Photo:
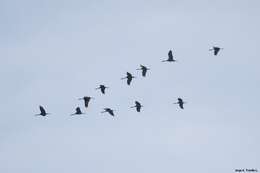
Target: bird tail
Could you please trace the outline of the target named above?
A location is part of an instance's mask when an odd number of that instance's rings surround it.
[[[122,78],[120,79],[122,80],[128,78],[126,77]]]
[[[167,62],[167,60],[163,60],[160,62]]]

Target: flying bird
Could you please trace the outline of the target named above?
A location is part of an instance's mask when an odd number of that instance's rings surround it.
[[[163,62],[174,62],[178,61],[173,58],[172,50],[171,49],[168,53],[168,59],[166,60],[161,61]]]
[[[178,102],[177,102],[173,104],[178,104],[181,109],[184,109],[183,105],[186,103],[187,102],[185,102],[180,98],[178,98]]]
[[[214,48],[209,49],[209,51],[214,51],[214,55],[216,56],[222,48],[223,49],[225,48],[216,47],[212,47]]]
[[[136,101],[135,102],[135,106],[130,107],[132,108],[136,108],[136,111],[139,112],[140,112],[141,108],[142,107],[143,107],[140,102]]]
[[[101,90],[102,94],[105,94],[105,89],[110,87],[106,87],[105,85],[101,85],[97,88],[96,89],[96,90],[99,89]]]
[[[87,108],[91,99],[95,99],[93,97],[85,96],[83,98],[79,98],[79,100],[84,100],[85,107]]]
[[[115,116],[114,113],[115,110],[113,110],[109,108],[104,108],[104,111],[100,112],[103,113],[108,112],[111,116]]]
[[[39,106],[40,112],[40,114],[36,114],[35,116],[45,116],[50,114],[51,113],[46,113],[45,108],[44,110],[43,106]]]
[[[127,84],[130,85],[133,78],[137,78],[131,74],[132,73],[127,72],[127,76],[123,78],[120,79],[124,80],[122,79],[127,79]]]
[[[76,107],[76,110],[75,108],[76,112],[74,114],[70,114],[73,116],[74,115],[78,115],[85,114],[84,112],[83,114],[80,108],[81,107]]]
[[[136,70],[142,70],[142,76],[145,77],[148,70],[151,70],[145,66],[141,65],[139,66],[142,67]]]

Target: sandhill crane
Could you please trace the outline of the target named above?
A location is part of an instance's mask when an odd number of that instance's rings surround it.
[[[139,66],[142,67],[136,70],[142,70],[142,76],[145,77],[148,70],[151,70],[145,66],[141,65]]]
[[[84,112],[83,114],[80,108],[81,107],[76,107],[75,111],[76,110],[77,111],[73,114],[71,114],[71,116],[76,115],[86,114]]]
[[[40,114],[36,114],[35,116],[45,116],[50,114],[51,113],[46,113],[45,108],[44,110],[43,106],[39,106],[40,112]]]
[[[166,60],[161,61],[163,62],[176,62],[178,60],[173,59],[173,56],[172,51],[171,49],[168,53],[168,59]]]
[[[136,108],[136,111],[139,112],[140,112],[141,108],[142,107],[143,107],[140,102],[136,101],[135,102],[135,106],[130,107],[132,108]]]
[[[100,112],[103,113],[108,112],[111,116],[115,116],[114,113],[115,110],[113,110],[109,108],[104,108],[104,111]]]
[[[130,85],[133,78],[137,78],[131,74],[132,73],[127,72],[127,76],[123,78],[120,79],[124,80],[122,79],[127,79],[127,84]]]
[[[105,89],[110,87],[106,87],[105,85],[101,85],[97,88],[96,89],[96,90],[99,89],[101,90],[102,94],[105,94]]]
[[[225,49],[223,48],[218,47],[214,47],[208,50],[210,51],[214,51],[214,55],[216,56],[221,49]]]
[[[84,100],[85,107],[87,108],[89,104],[89,102],[91,99],[95,99],[93,97],[85,96],[83,98],[79,98],[79,100]]]
[[[183,105],[186,103],[187,102],[185,102],[180,98],[178,98],[178,102],[177,102],[173,104],[178,104],[181,109],[184,109]]]

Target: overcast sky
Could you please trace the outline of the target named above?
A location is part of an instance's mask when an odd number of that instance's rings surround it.
[[[191,173],[231,173],[238,169],[254,168],[260,170],[260,137],[259,133],[260,109],[259,105],[260,71],[259,64],[260,26],[259,22],[260,10],[260,0],[155,0],[147,1],[131,0],[127,1],[111,0],[0,0],[0,76],[1,80],[0,101],[0,173],[69,173],[73,172],[82,173],[91,172],[96,173],[162,173]],[[126,85],[126,81],[120,80],[128,70],[136,76],[130,87]],[[171,48],[178,63],[161,63]],[[96,98],[90,102],[90,107],[86,110],[82,101],[76,100],[84,96],[92,96]],[[37,117],[33,115],[39,113],[38,105],[43,105],[51,115],[47,117]],[[137,69],[141,63],[151,68],[145,79]],[[144,105],[141,113],[137,113],[134,109],[130,109],[136,99]],[[115,117],[100,113],[104,107],[116,108]],[[70,117],[76,106],[80,106],[87,115]],[[110,87],[105,96],[95,89],[100,83]],[[208,51],[213,46],[219,46],[224,48],[217,57]],[[183,111],[174,103],[179,96],[187,102]]]

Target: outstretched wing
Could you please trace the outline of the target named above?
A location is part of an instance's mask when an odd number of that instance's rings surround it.
[[[101,91],[104,95],[105,93],[105,87],[101,87]]]
[[[140,102],[136,101],[135,102],[135,103],[137,107],[141,107],[141,106]]]
[[[142,105],[139,103],[141,102],[135,101],[136,107],[137,112],[140,112]]]
[[[179,105],[181,109],[184,109],[183,104],[183,102],[179,102]]]
[[[108,112],[110,115],[114,116],[114,114],[113,110],[109,109]]]
[[[46,115],[46,113],[45,109],[41,106],[39,106],[39,107],[41,114],[42,115]]]
[[[128,72],[127,71],[127,76],[132,76],[132,74]]]
[[[132,77],[128,77],[127,80],[127,84],[130,85],[132,80]]]

